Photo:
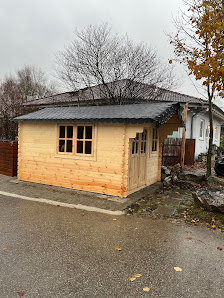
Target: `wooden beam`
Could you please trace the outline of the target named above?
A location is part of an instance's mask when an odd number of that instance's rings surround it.
[[[186,130],[187,116],[188,104],[185,104],[184,109],[184,120],[185,128],[183,128],[182,142],[181,149],[181,167],[184,168],[185,155],[185,151],[186,135]]]

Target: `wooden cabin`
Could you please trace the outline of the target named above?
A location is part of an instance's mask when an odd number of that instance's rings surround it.
[[[122,197],[126,197],[131,193],[160,180],[162,155],[161,148],[162,140],[184,125],[179,112],[179,103],[167,103],[151,102],[153,103],[110,106],[68,107],[62,107],[46,108],[14,119],[19,122],[18,174],[18,179],[21,180],[105,194]]]

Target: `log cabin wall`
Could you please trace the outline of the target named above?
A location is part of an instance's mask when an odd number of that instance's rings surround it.
[[[64,187],[116,196],[125,197],[132,192],[136,191],[137,189],[130,191],[128,183],[129,171],[129,163],[130,139],[135,138],[137,133],[142,133],[144,128],[148,130],[147,138],[146,177],[146,183],[142,188],[160,180],[161,172],[162,151],[161,140],[183,125],[176,114],[169,121],[161,126],[158,130],[158,149],[155,153],[151,151],[152,143],[152,129],[155,127],[155,123],[145,124],[102,124],[98,123],[95,127],[95,140],[94,153],[93,157],[87,157],[65,156],[57,154],[57,142],[58,128],[57,123],[48,122],[20,122],[19,127],[19,143],[18,150],[19,154],[18,161],[18,179],[33,182]]]
[[[96,143],[94,155],[92,159],[85,159],[85,157],[77,159],[75,156],[69,158],[57,155],[57,123],[46,123],[20,122],[19,129],[19,142],[18,179],[28,181],[70,188],[118,196],[123,197],[123,183],[124,143],[124,138],[125,124],[97,124],[95,131],[95,143]]]
[[[172,135],[173,131],[177,131],[178,127],[182,127],[182,124],[178,115],[175,114],[165,123],[158,128],[158,141],[157,145],[158,147],[156,151],[152,152],[152,134],[153,128],[157,128],[155,122],[150,124],[136,125],[127,125],[126,132],[126,142],[125,146],[126,148],[125,153],[124,174],[125,172],[124,179],[124,183],[127,189],[127,195],[132,193],[140,189],[150,185],[157,182],[157,181],[161,181],[161,176],[162,154],[162,140],[168,136],[168,135]],[[146,181],[145,185],[133,190],[129,190],[128,179],[128,175],[131,175],[132,173],[128,173],[129,165],[130,159],[129,161],[130,139],[128,138],[134,138],[137,132],[140,133],[142,132],[144,128],[148,129],[147,142],[147,146],[146,171]]]

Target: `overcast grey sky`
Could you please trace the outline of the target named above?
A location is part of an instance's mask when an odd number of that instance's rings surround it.
[[[4,0],[0,0],[0,33],[1,38],[0,55],[0,80],[6,75],[12,73],[26,65],[34,65],[41,68],[47,75],[50,79],[54,79],[51,75],[53,72],[54,61],[56,52],[62,50],[64,46],[74,39],[74,28],[81,29],[90,24],[96,25],[105,22],[112,26],[113,30],[118,33],[123,34],[127,33],[129,37],[138,42],[144,41],[158,50],[158,54],[167,62],[173,55],[173,49],[169,42],[165,32],[174,32],[173,17],[177,15],[179,8],[183,7],[182,0],[93,0]],[[176,90],[189,95],[200,96],[192,84],[182,66],[176,67],[177,76],[181,79],[182,85]]]

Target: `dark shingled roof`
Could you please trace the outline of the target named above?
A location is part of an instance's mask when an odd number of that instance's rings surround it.
[[[80,90],[67,92],[33,100],[24,103],[25,106],[58,106],[87,105],[100,105],[100,104],[104,105],[105,97],[105,90],[101,84],[81,89]],[[168,90],[162,88],[158,88],[145,84],[139,83],[135,83],[137,84],[134,90],[133,98],[135,103],[139,103],[155,101],[164,102],[196,103],[200,104],[203,102],[208,102],[192,96],[191,96]],[[128,83],[128,80],[121,80],[107,84],[112,89],[115,96],[117,91],[118,98],[120,93],[126,90],[124,85]],[[126,94],[126,95],[128,99],[128,94]]]
[[[51,121],[56,122],[75,122],[98,123],[145,123],[156,122],[157,128],[164,123],[174,114],[179,112],[180,107],[179,103],[164,103],[152,102],[154,103],[122,105],[102,106],[76,107],[61,107],[47,108],[25,115],[15,118],[14,121],[43,121],[47,122]]]

